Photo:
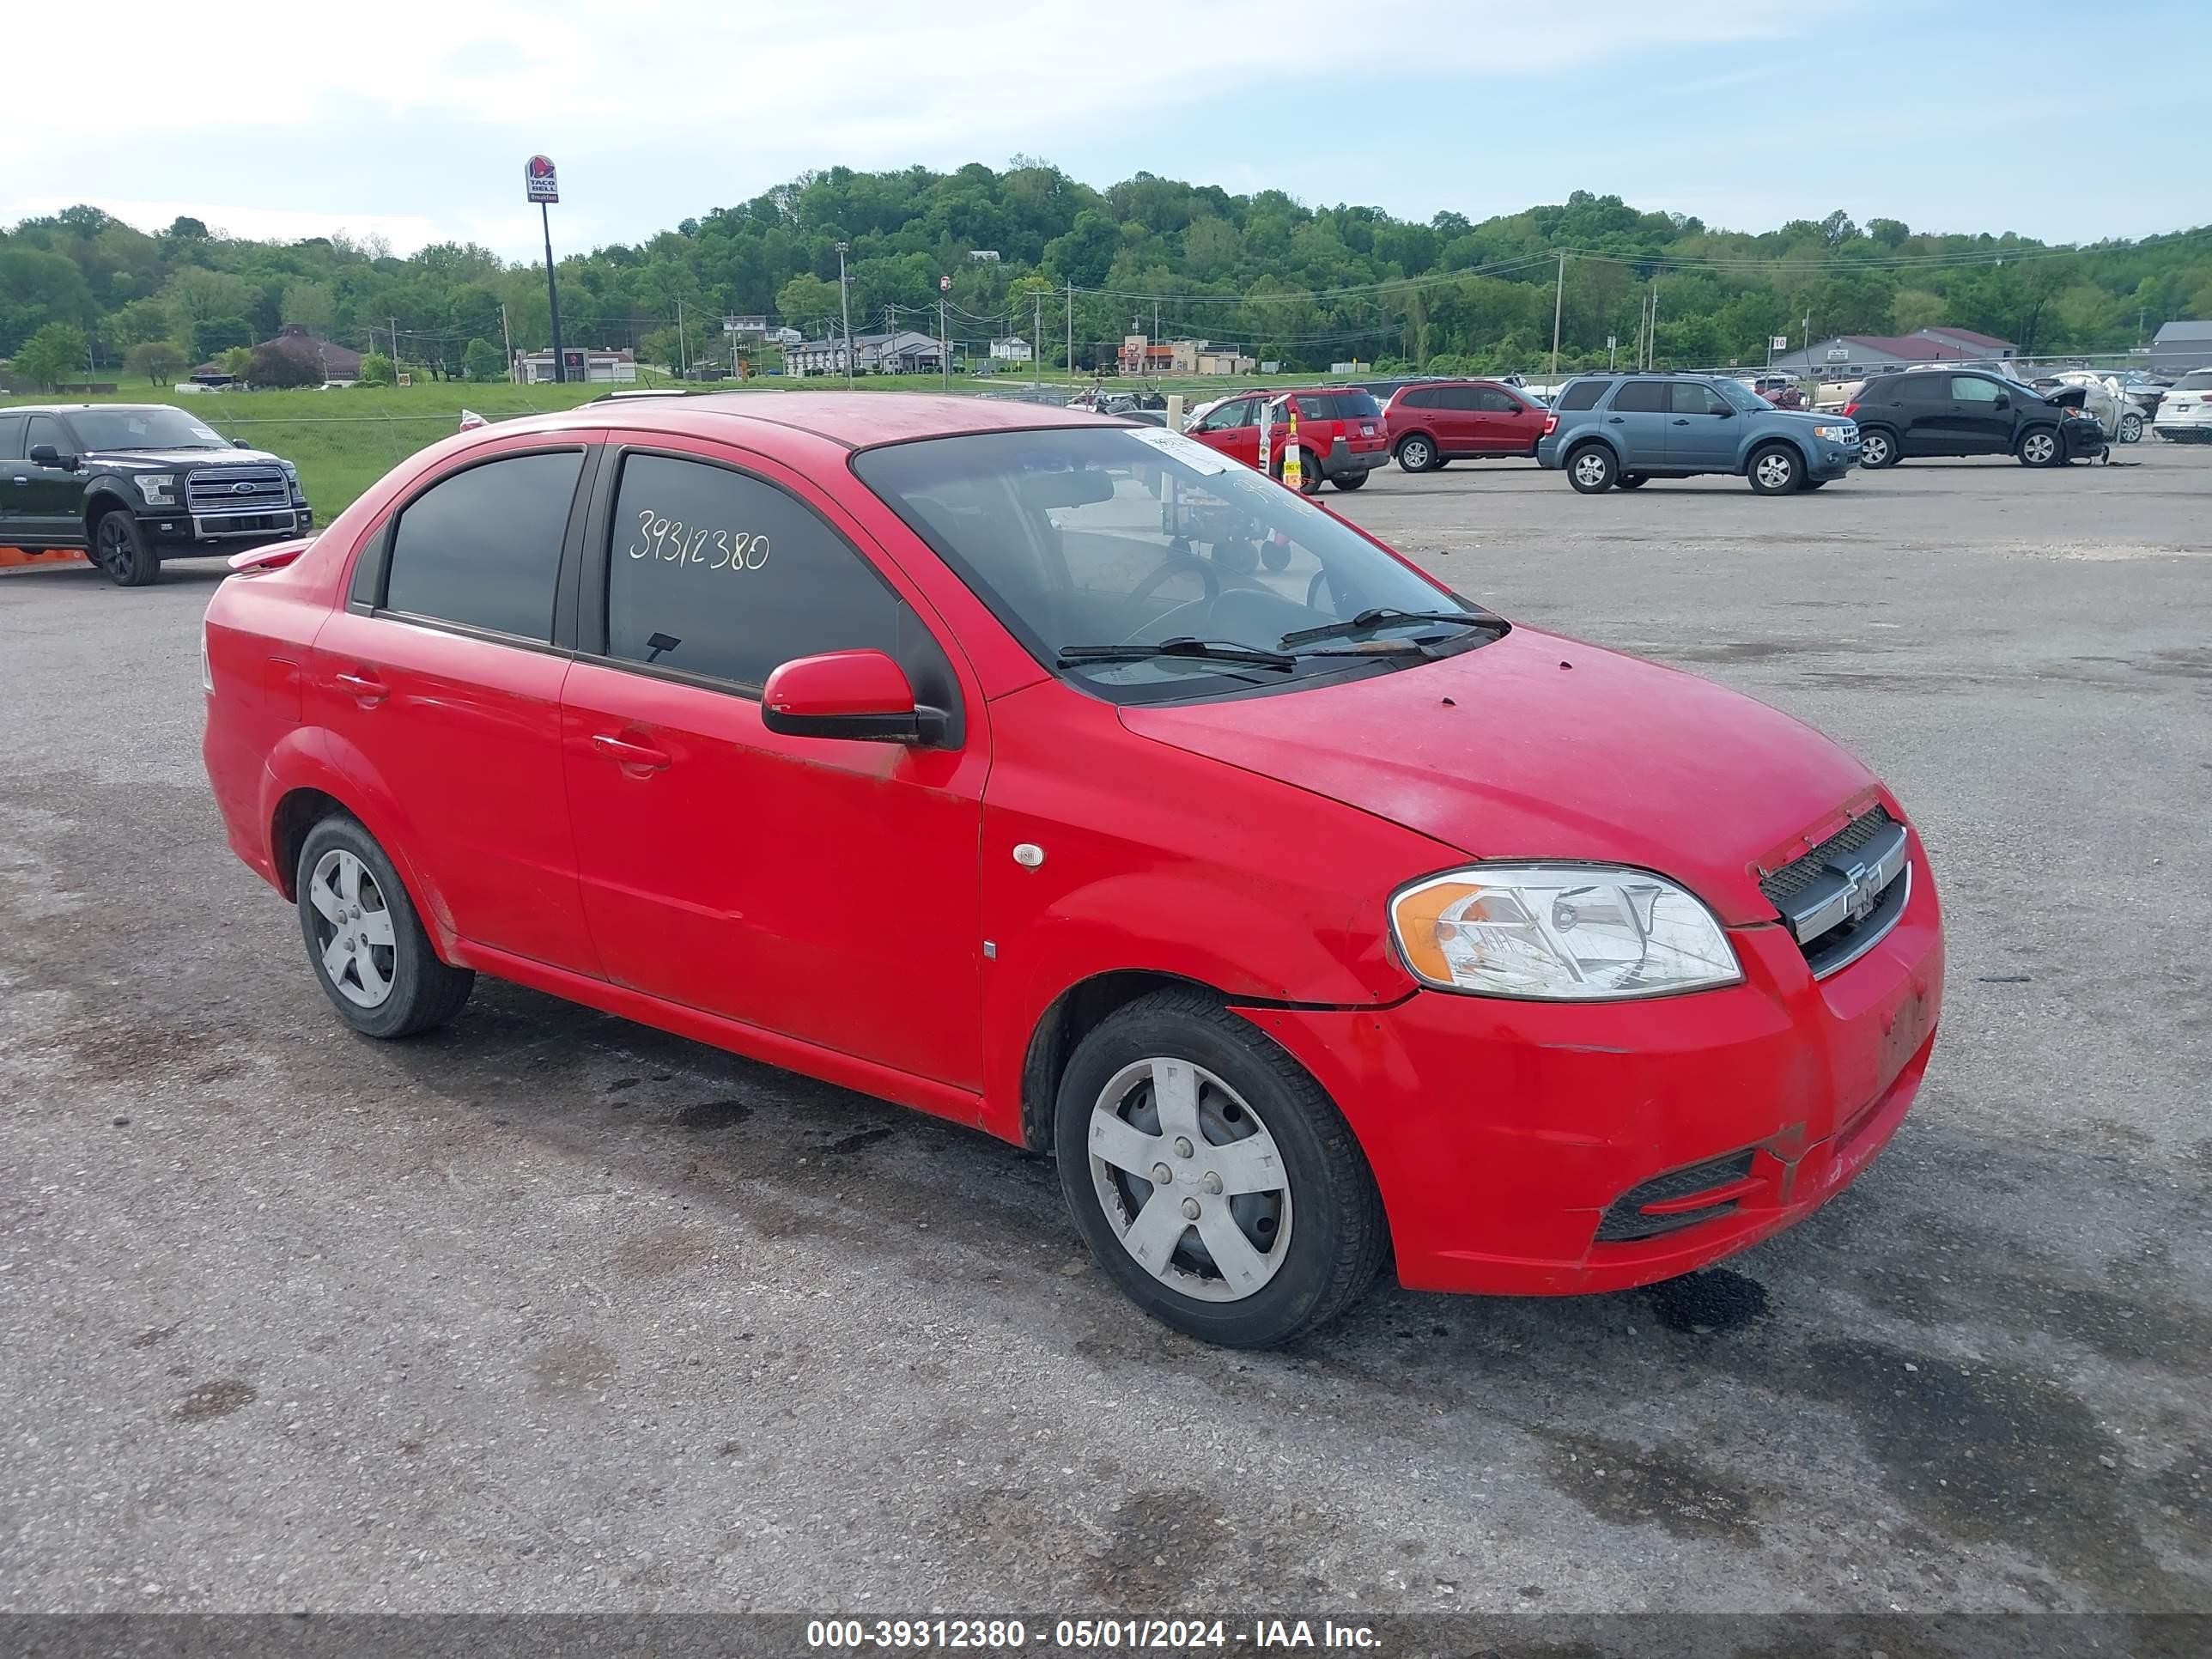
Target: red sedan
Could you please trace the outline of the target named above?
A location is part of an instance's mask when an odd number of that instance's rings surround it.
[[[1531,1294],[1621,1289],[1702,1267],[1802,1218],[1857,1174],[1898,1127],[1928,1064],[1942,987],[1938,899],[1923,847],[1898,801],[1851,755],[1784,715],[1698,679],[1516,625],[1467,602],[1331,513],[1182,435],[1083,414],[970,398],[794,393],[611,403],[457,434],[398,466],[314,540],[242,556],[206,616],[206,766],[234,850],[295,906],[310,967],[333,1008],[359,1033],[396,1039],[453,1019],[482,972],[951,1118],[1056,1157],[1067,1200],[1098,1263],[1141,1306],[1181,1330],[1230,1345],[1279,1342],[1349,1304],[1386,1260],[1414,1288]]]

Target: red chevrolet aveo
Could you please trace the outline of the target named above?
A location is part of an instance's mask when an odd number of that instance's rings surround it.
[[[1143,1308],[1184,1332],[1231,1345],[1280,1342],[1349,1304],[1389,1256],[1409,1287],[1553,1294],[1628,1287],[1699,1267],[1803,1217],[1857,1175],[1900,1123],[1928,1064],[1942,985],[1939,903],[1923,847],[1898,802],[1856,759],[1791,719],[1693,678],[1525,628],[1462,601],[1362,532],[1254,471],[1161,428],[982,399],[792,393],[601,404],[459,434],[401,465],[312,543],[242,556],[205,619],[206,765],[235,851],[295,904],[310,965],[337,1012],[364,1035],[398,1038],[454,1018],[481,971],[1053,1151],[1078,1225],[1103,1269]]]

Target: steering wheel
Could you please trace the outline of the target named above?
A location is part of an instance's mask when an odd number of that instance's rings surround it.
[[[1147,575],[1127,597],[1127,602],[1133,612],[1172,576],[1194,571],[1200,578],[1205,592],[1201,603],[1209,611],[1222,592],[1222,580],[1208,562],[1186,553],[1170,552],[1158,568]],[[1132,641],[1145,625],[1140,622],[1127,637]]]

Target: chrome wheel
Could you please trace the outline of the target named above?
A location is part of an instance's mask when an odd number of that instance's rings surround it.
[[[1575,459],[1574,476],[1577,481],[1587,488],[1596,488],[1606,481],[1609,467],[1604,457],[1595,451],[1587,451]]]
[[[1433,459],[1430,446],[1424,439],[1409,439],[1400,447],[1399,459],[1401,467],[1409,471],[1419,472],[1428,469]]]
[[[2119,424],[2118,435],[2119,442],[2131,444],[2140,441],[2143,429],[2143,422],[2140,416],[2130,415],[2123,417]]]
[[[1247,1102],[1216,1074],[1182,1059],[1155,1056],[1125,1066],[1101,1091],[1090,1115],[1087,1151],[1093,1184],[1107,1222],[1129,1255],[1156,1279],[1186,1296],[1214,1302],[1233,1302],[1251,1296],[1270,1283],[1286,1259],[1292,1224],[1291,1199],[1276,1141]]]
[[[1789,457],[1778,453],[1768,453],[1757,461],[1755,468],[1757,481],[1766,489],[1778,491],[1789,488],[1795,476],[1795,465]]]
[[[2030,465],[2039,466],[2050,464],[2057,452],[2057,440],[2050,433],[2034,433],[2023,441],[2021,450],[2021,459]]]
[[[1877,433],[1863,434],[1861,459],[1863,466],[1879,469],[1887,465],[1891,458],[1890,441],[1884,435]]]
[[[363,1010],[380,1007],[392,996],[397,944],[391,913],[374,877],[362,860],[351,853],[333,848],[317,860],[307,894],[316,915],[314,933],[324,970],[340,995]]]

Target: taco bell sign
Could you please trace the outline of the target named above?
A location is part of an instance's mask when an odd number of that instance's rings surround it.
[[[556,166],[549,158],[542,155],[531,157],[526,164],[526,201],[536,204],[557,203],[559,199]]]

